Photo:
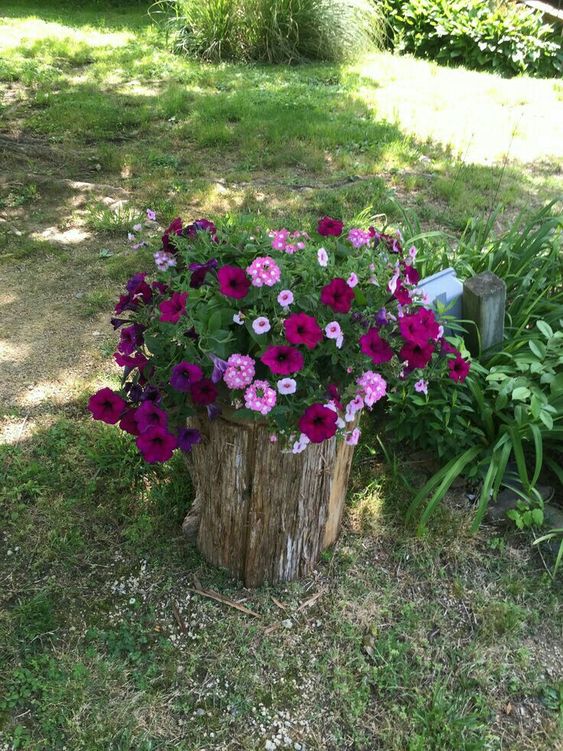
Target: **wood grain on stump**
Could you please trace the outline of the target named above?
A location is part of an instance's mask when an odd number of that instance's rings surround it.
[[[309,573],[316,563],[321,552],[336,540],[340,527],[353,451],[353,447],[334,438],[317,445],[311,443],[302,454],[283,453],[278,443],[270,443],[271,430],[261,424],[239,424],[220,418],[214,421],[193,425],[202,431],[203,439],[190,456],[189,465],[196,493],[195,506],[199,527],[195,524],[194,512],[189,514],[184,523],[185,533],[194,535],[197,528],[197,546],[208,562],[226,569],[251,588],[266,582],[276,583],[293,580]]]

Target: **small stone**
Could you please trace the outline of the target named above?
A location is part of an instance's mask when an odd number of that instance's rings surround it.
[[[291,619],[286,619],[282,621],[282,625],[284,628],[289,629],[293,627],[293,623]]]
[[[269,740],[267,740],[265,744],[265,747],[266,751],[275,751],[276,749],[276,744]]]

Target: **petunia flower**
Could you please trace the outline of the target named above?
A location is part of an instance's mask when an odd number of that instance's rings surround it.
[[[209,378],[203,378],[193,383],[190,392],[192,401],[198,405],[204,406],[211,405],[217,399],[218,391],[214,383]]]
[[[223,295],[237,299],[245,298],[251,285],[252,284],[242,268],[235,266],[225,265],[218,270],[218,278],[220,291]]]
[[[252,322],[252,327],[255,333],[259,335],[266,333],[271,330],[271,325],[268,318],[264,316],[260,316]]]
[[[302,353],[294,347],[290,346],[281,345],[277,346],[270,346],[260,359],[262,363],[268,366],[273,374],[288,375],[300,371],[304,365],[304,359]]]
[[[170,384],[176,391],[183,392],[189,392],[193,384],[203,378],[203,371],[199,365],[190,363],[186,361],[182,361],[173,367],[170,379]]]
[[[422,378],[415,382],[414,387],[415,391],[419,393],[424,393],[426,396],[428,392],[428,382],[424,379]]]
[[[320,298],[322,303],[330,307],[334,312],[345,313],[349,312],[353,301],[355,297],[355,293],[347,284],[343,278],[337,277],[322,288]]]
[[[148,209],[147,208],[146,213],[148,220],[153,221],[157,220],[156,219],[156,214],[152,209]]]
[[[409,370],[412,370],[416,368],[425,368],[431,360],[434,350],[433,344],[429,343],[422,345],[412,342],[408,342],[403,345],[399,352],[399,359],[404,362],[407,362]]]
[[[159,320],[162,322],[177,323],[186,312],[186,303],[188,296],[188,292],[174,292],[169,300],[162,301],[159,306],[161,313]]]
[[[360,428],[354,428],[351,433],[346,435],[345,442],[349,445],[354,446],[358,444],[361,434]]]
[[[322,247],[318,249],[317,254],[318,264],[322,267],[326,267],[328,264],[329,257],[327,252],[325,248]]]
[[[177,445],[183,452],[187,453],[191,452],[193,446],[201,442],[201,433],[197,429],[189,428],[184,428],[177,434]]]
[[[282,290],[277,297],[277,301],[281,306],[285,307],[289,307],[294,301],[294,296],[291,290]]]
[[[168,422],[167,414],[152,401],[147,400],[143,402],[136,412],[135,419],[140,433],[143,433],[150,428],[156,427],[167,428]]]
[[[357,274],[353,272],[349,275],[349,276],[346,282],[350,288],[354,288],[358,284],[359,280]]]
[[[287,340],[292,344],[303,344],[309,349],[314,349],[322,339],[323,335],[322,331],[315,318],[304,313],[295,313],[288,317],[284,322],[284,329]]]
[[[212,258],[203,264],[195,263],[190,263],[188,267],[192,273],[190,281],[190,288],[200,288],[204,283],[207,274],[217,267],[218,263],[216,258]]]
[[[132,435],[137,436],[141,433],[140,432],[136,419],[136,415],[137,409],[128,409],[122,416],[119,422],[119,427],[126,432]]]
[[[328,216],[324,216],[319,221],[317,227],[317,232],[323,236],[332,236],[337,237],[341,235],[344,227],[343,222],[337,219],[332,218]]]
[[[337,428],[337,415],[334,411],[319,403],[316,403],[307,408],[299,420],[299,428],[309,439],[313,443],[320,443],[330,438],[335,435]]]
[[[470,363],[459,355],[448,361],[449,377],[454,381],[463,383],[468,375],[470,368]]]
[[[88,404],[88,408],[92,415],[93,419],[102,421],[111,424],[116,424],[124,412],[127,406],[126,402],[115,392],[107,387],[101,389],[89,398]]]
[[[165,462],[171,458],[174,450],[177,446],[177,439],[164,428],[157,426],[149,429],[137,437],[136,442],[140,452],[147,463]]]
[[[285,395],[290,395],[296,392],[297,384],[295,380],[291,378],[283,378],[277,382],[277,389],[280,394]]]
[[[374,364],[386,362],[392,359],[393,355],[393,351],[388,342],[381,338],[376,328],[371,328],[359,340],[361,351],[369,357]]]

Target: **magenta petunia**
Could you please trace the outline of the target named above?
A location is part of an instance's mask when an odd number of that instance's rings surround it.
[[[251,285],[250,280],[242,268],[235,266],[226,265],[220,268],[217,273],[220,291],[223,295],[237,299],[245,298]]]
[[[119,427],[126,432],[137,437],[140,433],[140,431],[137,423],[136,416],[137,409],[130,409],[125,412],[121,418],[119,423]]]
[[[328,216],[324,216],[319,221],[317,227],[317,232],[323,236],[332,236],[337,237],[341,235],[343,230],[344,225],[342,221]]]
[[[304,363],[304,359],[302,353],[294,347],[283,345],[277,346],[270,346],[260,359],[263,364],[267,365],[274,374],[287,375],[300,371],[303,367]]]
[[[322,303],[330,307],[334,312],[345,313],[349,312],[355,296],[354,290],[350,288],[343,278],[337,277],[322,288],[320,298]]]
[[[201,380],[204,374],[202,370],[198,365],[190,363],[186,361],[182,361],[173,367],[170,379],[170,384],[176,391],[185,392],[189,391],[194,382]]]
[[[100,390],[89,398],[88,404],[88,408],[95,420],[99,420],[111,424],[116,424],[120,418],[127,406],[126,402],[115,392],[107,387]]]
[[[193,446],[201,442],[201,433],[197,429],[189,428],[184,428],[178,433],[177,440],[178,448],[184,452],[187,453],[191,452]]]
[[[181,234],[183,225],[181,217],[176,217],[170,224],[162,237],[162,251],[174,253],[176,249],[170,242],[170,236],[177,236]]]
[[[153,427],[157,427],[166,428],[168,424],[168,418],[165,412],[152,401],[148,400],[143,402],[141,406],[136,410],[135,419],[140,433],[143,433],[147,430]]]
[[[147,463],[166,462],[171,458],[174,450],[177,446],[177,441],[175,437],[169,433],[165,428],[159,426],[155,426],[148,429],[137,437],[136,442],[138,448]]]
[[[303,344],[309,349],[314,349],[323,338],[323,333],[315,318],[304,313],[295,313],[288,317],[284,322],[285,335],[288,341],[292,344]]]
[[[338,416],[336,412],[326,407],[319,403],[316,403],[307,408],[299,420],[299,428],[304,435],[313,443],[319,443],[330,438],[335,435],[337,428],[337,422]]]
[[[434,349],[433,345],[430,343],[422,345],[416,343],[406,342],[399,352],[399,357],[401,361],[408,363],[408,369],[412,370],[416,368],[425,368],[431,360]]]
[[[211,405],[217,399],[218,391],[214,383],[209,378],[203,378],[192,383],[191,392],[191,398],[194,403],[203,406]]]
[[[417,285],[420,280],[420,273],[416,270],[412,264],[405,264],[404,269],[404,277],[409,284]]]
[[[466,360],[462,358],[458,354],[455,358],[448,361],[449,377],[454,381],[463,383],[468,375],[470,368],[470,363]]]
[[[389,343],[380,336],[376,328],[370,328],[359,340],[361,351],[370,358],[374,364],[390,361],[393,356],[393,351]]]
[[[159,320],[162,322],[177,323],[186,312],[186,303],[188,296],[188,292],[174,292],[169,300],[162,301],[159,306],[161,314]]]
[[[408,305],[412,300],[409,292],[399,280],[393,293],[393,297],[396,299],[399,304],[404,305]]]
[[[416,313],[404,316],[399,319],[399,327],[402,336],[406,341],[424,346],[432,339],[437,339],[439,332],[439,325],[432,310],[420,308]]]

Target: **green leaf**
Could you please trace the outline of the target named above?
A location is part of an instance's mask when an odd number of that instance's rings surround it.
[[[529,348],[530,348],[534,355],[536,355],[539,359],[543,360],[545,356],[546,347],[543,343],[535,340],[530,340],[528,343]]]
[[[520,400],[524,401],[529,397],[531,393],[529,388],[523,386],[519,386],[513,390],[511,395],[513,400]]]
[[[540,420],[543,422],[547,429],[551,431],[554,425],[552,416],[546,409],[542,409],[539,415]]]
[[[531,510],[532,523],[536,526],[542,526],[544,521],[544,511],[540,508],[535,508]]]
[[[537,327],[546,339],[550,339],[553,335],[553,331],[550,325],[546,322],[542,320],[538,320],[536,323]]]

